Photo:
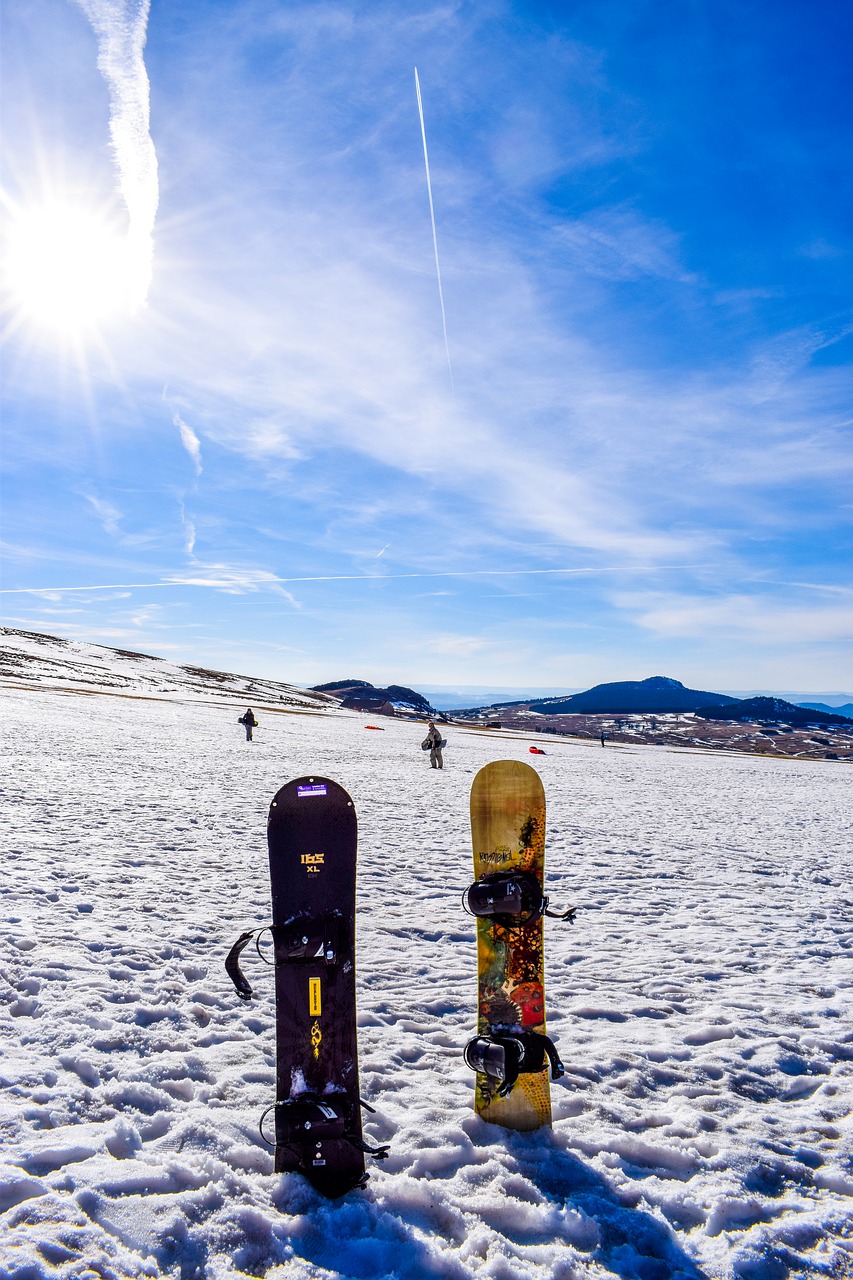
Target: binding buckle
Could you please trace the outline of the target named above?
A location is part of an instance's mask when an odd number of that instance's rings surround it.
[[[274,945],[275,964],[309,961],[322,961],[329,965],[337,963],[341,931],[341,917],[339,913],[333,913],[318,921],[312,920],[305,916],[299,917],[285,925],[271,927]]]

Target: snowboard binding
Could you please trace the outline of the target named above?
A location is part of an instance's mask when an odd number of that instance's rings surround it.
[[[547,1059],[550,1064],[552,1080],[557,1080],[566,1073],[553,1041],[546,1035],[530,1031],[514,1031],[478,1035],[468,1042],[463,1053],[464,1060],[471,1069],[498,1083],[497,1095],[502,1098],[510,1096],[520,1074],[536,1073],[542,1070]]]
[[[328,966],[336,964],[341,945],[342,921],[339,913],[332,913],[317,921],[301,915],[281,926],[267,926],[261,929],[243,932],[231,948],[225,961],[225,967],[240,998],[246,1001],[252,997],[253,989],[243,974],[239,962],[241,953],[254,937],[259,957],[266,963],[275,966],[285,963],[321,960]],[[268,930],[273,937],[274,961],[267,960],[260,948],[260,938]]]
[[[480,876],[463,894],[463,906],[470,915],[477,917],[489,917],[505,927],[520,927],[537,920],[544,915],[573,923],[577,909],[572,907],[564,911],[552,911],[548,909],[549,898],[544,895],[538,879],[533,872],[520,870],[496,872]]]
[[[265,1144],[278,1149],[282,1147],[304,1147],[313,1146],[332,1140],[344,1140],[359,1150],[379,1160],[387,1158],[390,1150],[388,1145],[370,1146],[356,1133],[351,1131],[346,1097],[324,1096],[320,1098],[310,1092],[272,1104],[262,1113],[259,1126],[260,1135]],[[271,1110],[275,1113],[275,1142],[270,1141],[264,1131],[264,1121]],[[374,1110],[362,1102],[366,1110]]]
[[[340,913],[333,913],[316,922],[301,916],[285,925],[271,927],[274,945],[275,965],[286,962],[322,960],[328,965],[336,964],[340,947],[341,921]]]

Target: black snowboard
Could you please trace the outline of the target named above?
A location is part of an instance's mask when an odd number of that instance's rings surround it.
[[[269,808],[268,833],[275,954],[277,1042],[276,1102],[294,1102],[295,1107],[276,1106],[275,1172],[300,1171],[324,1194],[336,1198],[364,1181],[357,1053],[355,990],[355,905],[357,822],[353,803],[345,789],[327,778],[298,778],[280,789]],[[321,1116],[303,1127],[306,1137],[293,1141],[292,1113],[306,1101],[319,1105]],[[323,1125],[322,1110],[333,1112],[335,1119]]]
[[[301,1171],[321,1193],[333,1198],[365,1183],[364,1152],[384,1160],[389,1148],[368,1146],[363,1140],[360,1107],[373,1110],[359,1099],[355,993],[355,894],[357,823],[353,802],[343,788],[326,778],[309,777],[294,780],[279,790],[269,809],[268,834],[273,916],[272,932],[275,970],[277,1043],[276,1101],[261,1118],[261,1135],[269,1141],[263,1122],[270,1111],[274,1116],[275,1172]],[[265,928],[241,933],[224,963],[240,998],[249,1000],[254,992],[240,969],[240,956],[251,940],[267,932]]]

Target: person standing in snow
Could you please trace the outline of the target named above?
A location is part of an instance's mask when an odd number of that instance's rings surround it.
[[[603,729],[600,733],[600,738],[601,746],[605,748],[606,739],[606,735]]]
[[[428,722],[428,732],[425,740],[425,744],[429,743],[430,753],[430,763],[432,768],[443,769],[442,746],[442,740],[440,732],[432,721]]]
[[[253,728],[258,727],[258,723],[251,708],[247,708],[246,712],[242,717],[238,718],[238,722],[245,726],[246,740],[253,741]]]

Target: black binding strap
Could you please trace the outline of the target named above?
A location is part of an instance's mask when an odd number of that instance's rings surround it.
[[[225,962],[225,967],[241,1000],[249,1000],[253,994],[253,989],[241,971],[239,957],[252,938],[256,938],[256,948],[260,957],[265,963],[275,965],[283,963],[322,961],[327,965],[337,964],[341,941],[341,916],[336,911],[315,922],[303,916],[281,926],[270,926],[242,933],[229,952]],[[260,949],[260,936],[267,931],[272,933],[274,960],[269,962]]]
[[[536,1073],[542,1070],[547,1056],[551,1070],[551,1078],[555,1081],[566,1073],[553,1041],[545,1034],[522,1030],[503,1033],[494,1033],[475,1037],[466,1045],[463,1056],[468,1066],[500,1083],[497,1092],[500,1097],[507,1097],[514,1087],[520,1074]]]
[[[554,911],[544,908],[543,915],[573,924],[575,921],[577,908],[573,906],[562,912],[558,910]]]
[[[483,875],[468,888],[463,897],[463,905],[468,912],[476,917],[489,917],[503,924],[518,926],[536,919],[541,915],[547,900],[543,898],[542,888],[536,875],[528,871],[517,870],[497,872]]]
[[[551,1069],[551,1079],[555,1081],[565,1075],[565,1068],[559,1057],[556,1047],[550,1037],[543,1035],[545,1051],[548,1057]]]
[[[369,1155],[378,1160],[383,1160],[388,1158],[390,1151],[390,1145],[384,1144],[374,1147],[372,1147],[362,1139],[350,1134],[343,1134],[344,1138],[354,1147],[364,1153]]]
[[[273,1103],[264,1110],[259,1120],[259,1132],[264,1143],[271,1147],[285,1146],[291,1148],[333,1139],[346,1141],[362,1152],[379,1160],[388,1158],[390,1146],[385,1144],[373,1147],[348,1129],[345,1102],[331,1097],[316,1098],[312,1093]],[[265,1119],[271,1111],[275,1113],[276,1140],[272,1142],[267,1137],[263,1128]],[[373,1110],[360,1100],[367,1110]]]
[[[254,930],[242,933],[230,950],[225,961],[225,968],[235,987],[238,996],[244,1000],[249,1000],[253,994],[253,990],[240,969],[239,960],[241,953],[258,931]]]

